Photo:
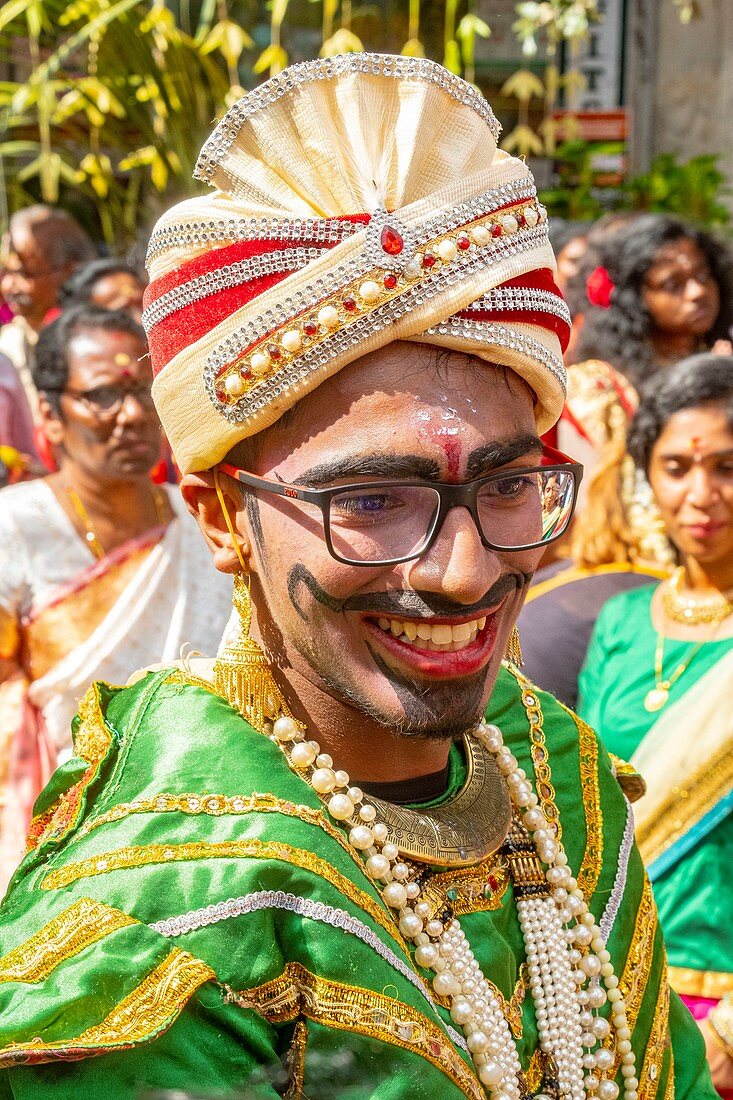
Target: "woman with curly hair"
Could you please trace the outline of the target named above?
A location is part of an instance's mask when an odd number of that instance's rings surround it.
[[[569,368],[568,399],[559,438],[560,446],[592,465],[608,442],[618,442],[637,403],[637,389],[647,377],[689,355],[706,350],[730,352],[730,327],[733,322],[733,287],[730,258],[724,246],[711,235],[669,215],[641,215],[606,238],[595,253],[594,270],[582,272],[590,307],[584,313],[577,348],[578,362]]]

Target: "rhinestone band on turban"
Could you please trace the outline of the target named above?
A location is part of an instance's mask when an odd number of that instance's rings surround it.
[[[240,100],[224,118],[202,150],[195,175],[219,189],[211,195],[179,204],[159,221],[147,252],[151,278],[144,315],[155,378],[152,392],[181,470],[205,469],[221,460],[238,441],[272,424],[283,412],[346,364],[396,339],[408,339],[462,351],[514,369],[535,391],[538,429],[544,431],[558,418],[564,398],[562,354],[569,335],[569,312],[553,279],[554,259],[547,237],[546,217],[525,164],[496,149],[499,128],[488,104],[466,83],[428,60],[375,55],[351,55],[295,65]]]

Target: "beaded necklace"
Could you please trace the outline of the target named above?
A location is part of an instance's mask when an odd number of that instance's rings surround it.
[[[504,846],[511,869],[541,1049],[557,1073],[552,1093],[561,1100],[616,1100],[621,1091],[613,1079],[618,1061],[624,1081],[623,1100],[638,1100],[638,1082],[625,1003],[601,932],[570,869],[554,825],[547,816],[524,770],[505,744],[499,727],[481,720],[471,735],[495,762],[506,782],[513,808],[513,823]],[[477,1075],[491,1100],[524,1100],[528,1095],[516,1045],[498,998],[484,976],[458,920],[448,913],[441,920],[430,916],[430,907],[421,897],[421,876],[405,861],[386,824],[363,791],[351,784],[347,772],[334,769],[333,761],[290,715],[283,714],[262,728],[281,748],[291,768],[309,783],[322,800],[329,815],[347,831],[348,843],[363,857],[365,870],[394,914],[401,934],[414,945],[415,964],[432,973],[431,984],[436,996],[449,1002],[451,1019],[461,1028]],[[608,1001],[611,1005],[612,1025],[597,1012]],[[534,1100],[553,1100],[551,1093],[541,1091]],[[609,1043],[612,1027],[615,1034],[615,1053]]]

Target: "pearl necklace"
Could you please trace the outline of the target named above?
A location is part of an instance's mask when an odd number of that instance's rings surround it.
[[[531,838],[547,888],[517,892],[517,911],[524,941],[541,1050],[555,1061],[559,1096],[565,1100],[617,1100],[621,1089],[610,1076],[619,1061],[624,1082],[623,1100],[638,1100],[638,1082],[626,1008],[602,934],[568,865],[567,857],[542,809],[524,770],[504,743],[500,728],[481,720],[474,735],[493,756],[506,781],[517,818]],[[343,770],[334,770],[332,758],[289,716],[281,715],[265,729],[280,747],[293,770],[305,778],[324,803],[329,815],[348,831],[348,842],[363,858],[366,871],[395,915],[401,934],[414,944],[416,965],[433,973],[432,988],[438,997],[449,999],[451,1019],[463,1030],[476,1073],[491,1100],[521,1100],[526,1095],[516,1043],[492,987],[485,978],[457,919],[431,919],[429,905],[420,899],[421,887],[390,838],[386,823],[377,820],[377,812]],[[616,1055],[604,1044],[612,1029],[607,1020],[596,1013],[607,1001],[611,1003]],[[552,1100],[546,1093],[537,1093],[534,1100]]]

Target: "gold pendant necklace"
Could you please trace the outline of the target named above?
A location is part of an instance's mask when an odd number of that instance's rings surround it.
[[[106,552],[93,526],[91,518],[78,493],[70,486],[66,484],[65,489],[73,508],[85,528],[85,541],[93,554],[98,559],[105,558]],[[165,526],[166,520],[165,496],[158,486],[151,484],[151,490],[159,526]]]
[[[364,793],[364,801],[376,808],[389,830],[390,838],[404,857],[439,866],[459,867],[474,864],[494,853],[506,839],[511,823],[511,804],[506,783],[493,759],[474,737],[465,733],[463,740],[467,769],[466,781],[460,791],[442,804],[417,810],[391,803]]]
[[[663,653],[665,637],[663,633],[658,633],[655,655],[655,687],[649,690],[645,696],[644,705],[646,710],[653,713],[662,709],[668,701],[671,688],[691,664],[697,654],[705,643],[712,640],[712,636],[695,644],[689,654],[677,667],[668,679],[663,679]],[[721,619],[716,624],[716,629],[720,625]]]

